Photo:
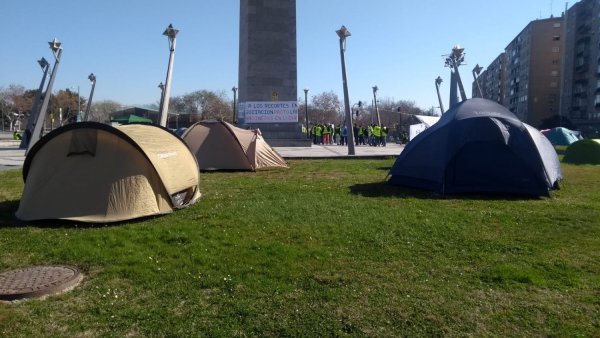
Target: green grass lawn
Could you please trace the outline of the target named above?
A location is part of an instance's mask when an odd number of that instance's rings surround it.
[[[290,161],[290,169],[231,173],[201,173],[202,199],[194,206],[165,216],[105,226],[55,222],[23,224],[13,219],[23,187],[20,170],[0,172],[0,270],[40,264],[67,264],[77,266],[86,274],[83,283],[73,291],[45,299],[0,305],[0,336],[174,336],[320,336],[600,336],[600,166],[562,165],[565,178],[562,189],[545,198],[461,196],[441,197],[428,192],[384,185],[386,174],[395,159],[381,160],[322,160]]]

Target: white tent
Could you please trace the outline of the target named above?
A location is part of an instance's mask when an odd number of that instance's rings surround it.
[[[417,124],[410,125],[409,134],[409,140],[411,140],[415,137],[420,133],[428,128],[437,122],[440,118],[440,116],[429,116],[419,115],[415,115],[413,116],[421,122]]]

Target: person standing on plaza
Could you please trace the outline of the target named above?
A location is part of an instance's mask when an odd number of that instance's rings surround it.
[[[316,144],[321,144],[322,142],[322,128],[320,124],[317,124],[315,130],[316,140]]]
[[[324,145],[328,145],[330,142],[330,137],[331,131],[329,125],[327,123],[323,125],[323,143]]]
[[[379,146],[380,142],[381,134],[381,127],[378,125],[374,124],[373,127],[372,131],[373,133],[373,146]]]
[[[344,146],[347,142],[347,128],[345,124],[344,125],[341,130],[341,140],[340,145]]]

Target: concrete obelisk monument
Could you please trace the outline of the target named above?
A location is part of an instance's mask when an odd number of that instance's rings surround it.
[[[239,80],[238,87],[238,126],[243,127],[259,128],[265,138],[271,146],[311,146],[304,135],[298,117],[296,33],[296,0],[240,0]]]

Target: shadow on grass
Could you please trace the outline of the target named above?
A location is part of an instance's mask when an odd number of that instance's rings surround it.
[[[93,228],[112,227],[127,224],[138,224],[156,218],[162,217],[167,215],[155,215],[117,222],[103,223],[91,223],[67,220],[53,219],[30,221],[22,221],[16,218],[15,214],[19,206],[20,200],[14,200],[12,201],[8,201],[0,202],[0,228],[16,228],[27,227],[50,228]]]
[[[432,191],[407,187],[388,184],[387,182],[373,182],[375,183],[358,184],[350,186],[350,190],[352,194],[360,195],[366,197],[383,197],[406,198],[428,199],[435,200],[495,200],[499,201],[504,200],[510,201],[517,200],[539,200],[545,198],[534,196],[521,194],[499,193],[476,193],[450,194],[442,195]]]
[[[375,168],[378,170],[385,171],[390,171],[391,167],[392,166],[385,166],[381,167],[379,167]]]

